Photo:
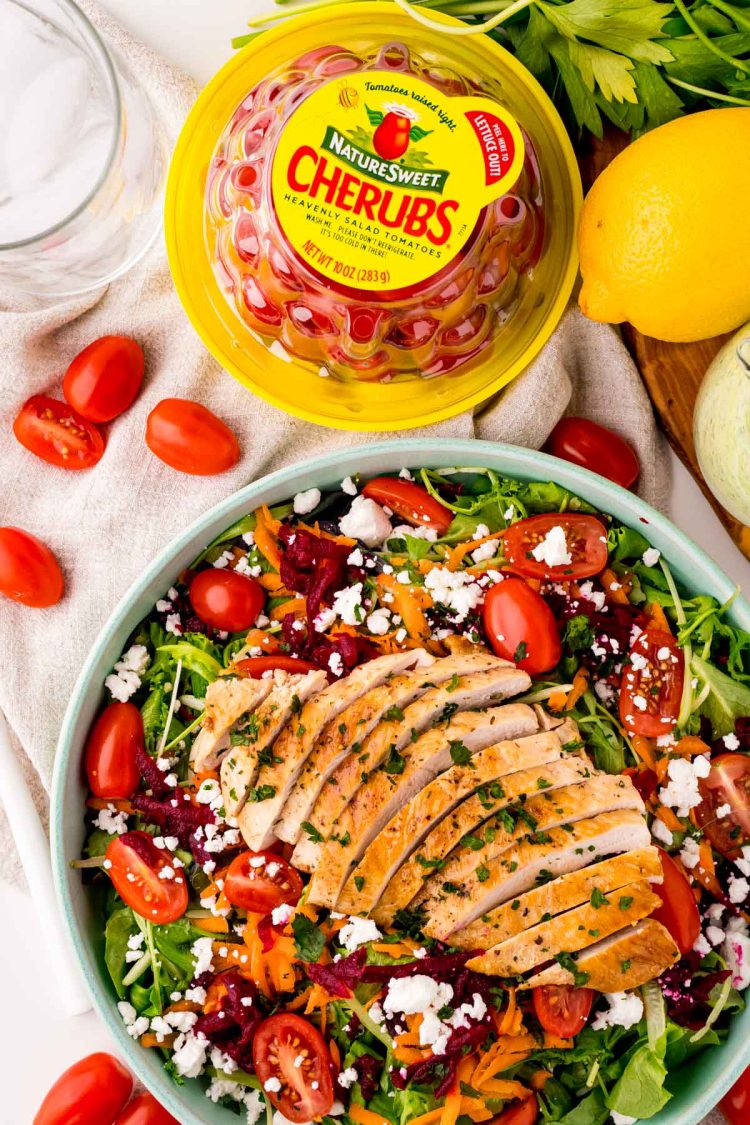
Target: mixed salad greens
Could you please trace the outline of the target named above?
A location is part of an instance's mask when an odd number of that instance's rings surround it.
[[[313,488],[284,504],[249,513],[208,546],[140,624],[106,683],[107,701],[86,743],[85,763],[90,789],[83,871],[102,919],[101,951],[128,1034],[159,1054],[176,1082],[199,1078],[209,1099],[256,1120],[384,1125],[529,1125],[536,1120],[582,1125],[650,1118],[669,1101],[679,1067],[697,1052],[721,1044],[750,979],[750,635],[730,622],[725,604],[683,588],[642,530],[624,526],[555,483],[515,481],[483,468],[421,469],[367,482],[349,479],[324,494]],[[217,770],[190,772],[190,748],[202,725],[208,686],[227,675],[241,679],[319,668],[333,681],[377,655],[418,647],[443,656],[455,641],[506,657],[532,675],[528,700],[578,724],[582,747],[599,770],[629,776],[643,797],[664,873],[658,917],[679,947],[680,960],[637,990],[598,994],[570,955],[556,959],[572,973],[572,985],[523,989],[519,980],[489,976],[465,967],[472,953],[427,936],[419,909],[400,910],[390,927],[313,906],[283,844],[254,855],[225,809]],[[428,1020],[441,1028],[440,1049],[420,1032]],[[249,722],[232,729],[231,745],[247,743]],[[249,800],[269,799],[260,786]]]

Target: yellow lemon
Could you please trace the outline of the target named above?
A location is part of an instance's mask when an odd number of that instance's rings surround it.
[[[709,110],[672,121],[639,138],[615,158],[595,182],[584,203],[579,229],[579,252],[583,283],[579,298],[581,310],[593,320],[611,322],[629,321],[642,333],[667,341],[694,341],[732,330],[750,318],[750,107]]]

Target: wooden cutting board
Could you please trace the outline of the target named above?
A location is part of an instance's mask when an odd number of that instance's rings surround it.
[[[621,329],[624,340],[639,368],[670,444],[691,473],[707,497],[736,544],[746,557],[750,560],[750,528],[742,524],[726,511],[710,492],[699,469],[692,437],[693,410],[699,387],[708,366],[729,335],[689,344],[665,343],[642,335],[629,324],[624,324]],[[585,189],[628,142],[628,136],[612,128],[600,142],[592,138],[579,148],[579,161]]]

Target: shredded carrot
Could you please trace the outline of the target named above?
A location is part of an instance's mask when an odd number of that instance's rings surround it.
[[[471,540],[458,544],[451,549],[447,559],[447,570],[454,571],[459,569],[466,555],[485,543],[499,539],[503,534],[502,530],[474,540]]]
[[[589,671],[584,667],[580,667],[574,675],[572,688],[568,695],[566,703],[566,709],[572,709],[588,688],[589,680]]]
[[[654,740],[638,734],[631,734],[630,740],[633,750],[646,767],[653,770],[656,770],[656,760],[655,755],[656,745]]]
[[[333,1063],[337,1069],[340,1069],[341,1059],[341,1055],[339,1047],[333,1039],[331,1039],[328,1044]]]
[[[502,1015],[497,1025],[497,1030],[499,1035],[509,1034],[516,1021],[516,1016],[518,1009],[516,992],[516,988],[510,988],[508,995],[508,1007]]]
[[[552,693],[548,698],[547,703],[549,710],[555,712],[559,712],[565,709],[567,701],[567,693],[559,690]]]
[[[393,1057],[400,1063],[407,1066],[413,1063],[422,1061],[424,1058],[428,1057],[429,1053],[423,1049],[399,1044],[393,1050]]]
[[[711,845],[708,840],[702,839],[699,845],[699,861],[692,873],[697,882],[718,899],[723,899],[724,895],[715,873],[715,867]]]
[[[657,603],[649,603],[646,608],[646,613],[652,625],[659,630],[671,634],[672,630],[664,611],[662,607]]]
[[[461,1103],[461,1115],[469,1116],[474,1122],[483,1122],[491,1120],[495,1116],[487,1107],[485,1102],[473,1097],[467,1096],[463,1096]]]
[[[299,617],[303,616],[306,611],[306,598],[294,598],[274,607],[269,614],[270,619],[275,621],[283,619],[288,614],[293,614]]]
[[[366,1108],[355,1103],[351,1103],[347,1112],[350,1119],[359,1125],[390,1125],[387,1118]]]
[[[520,1083],[513,1080],[508,1080],[492,1078],[488,1078],[483,1081],[481,1088],[481,1092],[506,1100],[517,1099],[522,1100],[529,1095],[528,1089]]]
[[[443,1110],[439,1107],[413,1118],[410,1122],[410,1125],[435,1125],[439,1120]]]
[[[379,942],[372,943],[371,947],[375,952],[385,954],[395,958],[407,956],[414,957],[414,945],[406,941],[402,941],[397,943]]]
[[[693,735],[685,735],[671,749],[676,753],[686,757],[692,757],[704,754],[710,754],[710,747],[701,739],[697,736]]]
[[[279,574],[270,571],[261,574],[256,579],[260,585],[270,593],[280,596],[287,594],[293,597],[293,592],[286,589]]]
[[[525,1034],[507,1035],[500,1038],[488,1051],[483,1054],[472,1075],[470,1084],[476,1088],[481,1088],[484,1080],[494,1076],[504,1069],[528,1056],[538,1046],[532,1035]]]
[[[656,817],[672,832],[680,832],[684,830],[684,826],[672,810],[661,804],[656,807],[655,812]]]
[[[279,523],[272,518],[269,509],[265,505],[256,511],[256,526],[254,531],[255,543],[258,550],[277,572],[280,567],[280,552],[277,539]]]
[[[425,607],[421,602],[425,601],[427,593],[419,588],[412,588],[397,581],[393,575],[379,574],[377,581],[379,585],[385,592],[392,594],[393,600],[390,606],[393,612],[401,616],[404,627],[409,635],[416,640],[423,641],[428,640],[431,635],[431,630],[423,611]]]
[[[356,547],[357,541],[355,538],[333,534],[321,529],[318,523],[312,526],[301,521],[298,525],[301,529],[305,530],[316,536],[345,546]]]
[[[601,576],[601,582],[604,589],[612,601],[618,604],[625,605],[629,604],[629,594],[632,587],[632,580],[630,576],[618,577],[615,572],[608,568],[605,568]]]
[[[140,1045],[147,1048],[172,1048],[177,1037],[176,1034],[162,1036],[159,1039],[156,1034],[151,1032],[148,1032],[140,1037]]]
[[[460,1114],[463,1097],[461,1093],[461,1082],[468,1082],[473,1064],[471,1057],[460,1060],[458,1065],[453,1086],[446,1096],[440,1119],[440,1125],[455,1125]]]
[[[552,1072],[544,1069],[539,1069],[531,1076],[530,1083],[531,1087],[535,1090],[539,1090],[543,1089],[547,1082],[552,1076]]]
[[[546,1032],[544,1034],[544,1047],[547,1049],[570,1049],[573,1045],[573,1039],[559,1037]]]
[[[287,1010],[295,1011],[305,1007],[309,999],[312,989],[313,988],[308,988],[292,1000],[286,1003]]]
[[[207,933],[229,933],[229,927],[225,917],[210,917],[191,919],[191,924]]]
[[[279,641],[273,636],[259,629],[252,629],[248,633],[245,639],[245,643],[248,648],[260,648],[267,652],[277,651],[279,647]]]
[[[96,810],[103,810],[113,806],[117,812],[124,812],[130,815],[134,814],[136,810],[129,800],[121,799],[109,799],[90,797],[86,801],[86,807]]]

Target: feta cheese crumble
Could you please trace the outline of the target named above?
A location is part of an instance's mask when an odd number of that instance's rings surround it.
[[[296,494],[293,499],[293,509],[296,515],[306,515],[313,511],[318,505],[321,499],[321,491],[317,488],[313,488]]]
[[[556,566],[566,566],[571,564],[572,556],[568,547],[564,529],[559,525],[554,525],[547,533],[542,541],[530,551],[536,561],[542,562],[551,567]]]
[[[667,768],[669,783],[659,790],[659,800],[666,806],[675,809],[678,816],[687,816],[692,808],[700,804],[702,799],[698,786],[699,780],[708,776],[711,767],[708,758],[704,755],[699,755],[691,761],[683,758],[675,758],[670,761]]]
[[[643,1015],[644,1008],[643,1001],[635,992],[615,992],[603,994],[609,1006],[606,1010],[596,1014],[591,1026],[596,1030],[618,1026],[628,1029],[639,1023]]]
[[[119,661],[115,663],[113,673],[106,677],[105,686],[109,691],[113,698],[120,702],[127,702],[141,685],[141,676],[148,666],[150,659],[147,649],[144,645],[133,645],[121,657]]]
[[[339,932],[339,938],[346,951],[353,952],[362,945],[370,941],[378,940],[382,935],[373,920],[352,916]]]
[[[381,545],[392,532],[391,522],[381,506],[371,499],[358,495],[353,501],[350,510],[339,520],[339,527],[342,535],[354,538],[362,542],[367,546],[372,548]]]

